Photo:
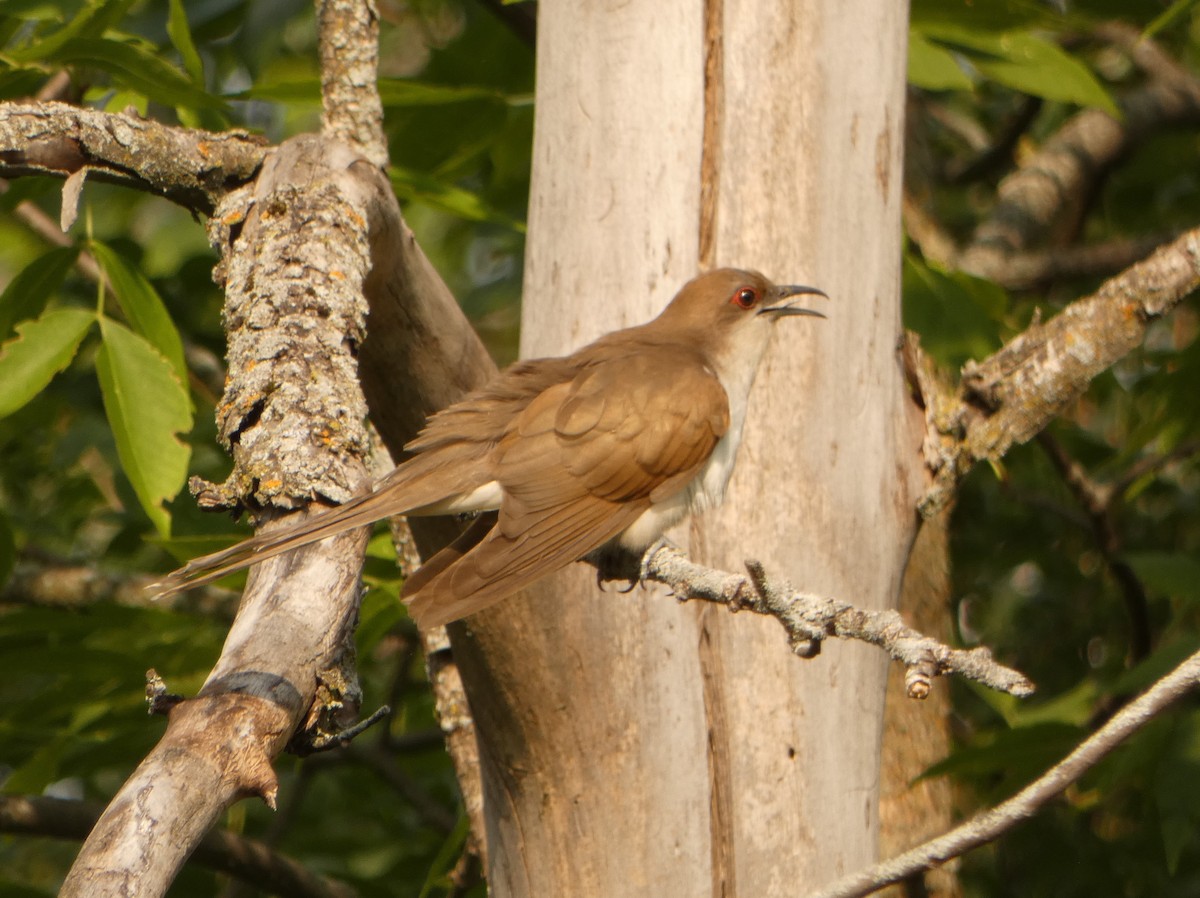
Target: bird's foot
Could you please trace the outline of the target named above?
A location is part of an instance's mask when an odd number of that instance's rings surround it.
[[[659,538],[640,556],[629,550],[622,547],[606,546],[587,555],[586,560],[595,566],[597,571],[597,586],[603,590],[605,583],[616,580],[623,581],[629,585],[617,589],[621,593],[628,593],[649,579],[648,573],[650,565],[656,553],[664,548],[679,549],[674,543],[664,538]]]
[[[643,554],[639,565],[638,582],[643,583],[650,579],[650,568],[654,558],[659,551],[666,549],[677,551],[682,551],[675,543],[664,536],[660,536],[657,540],[648,547]]]

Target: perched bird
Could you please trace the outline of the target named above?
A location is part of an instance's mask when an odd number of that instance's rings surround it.
[[[445,624],[487,607],[559,568],[605,547],[642,553],[676,522],[721,502],[736,459],[751,387],[775,322],[789,316],[825,316],[787,300],[792,296],[825,293],[810,286],[776,286],[754,271],[718,269],[689,281],[657,318],[645,324],[613,332],[567,356],[520,361],[494,376],[488,384],[432,417],[406,449],[414,454],[363,495],[284,530],[255,536],[228,549],[192,561],[156,585],[161,595],[177,592],[314,541],[394,515],[438,515],[486,512],[457,541],[431,558],[405,582],[404,597],[421,626]]]

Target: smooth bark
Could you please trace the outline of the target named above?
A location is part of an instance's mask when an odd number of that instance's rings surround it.
[[[829,322],[785,323],[754,394],[739,464],[725,508],[680,533],[699,560],[730,569],[751,554],[801,588],[859,597],[872,608],[893,605],[915,526],[921,437],[908,410],[899,360],[899,200],[904,68],[904,7],[872,4],[713,3],[605,4],[545,3],[540,8],[538,101],[522,345],[524,356],[560,353],[604,332],[651,317],[698,268],[730,264],[760,268],[772,279],[816,283],[835,297]],[[600,594],[590,571],[577,568],[452,631],[481,739],[492,895],[780,894],[854,868],[875,856],[884,659],[868,646],[832,646],[814,662],[795,658],[774,622],[675,604],[658,594]]]

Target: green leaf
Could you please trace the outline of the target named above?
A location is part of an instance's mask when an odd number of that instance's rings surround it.
[[[474,86],[436,85],[408,79],[381,78],[378,83],[382,103],[386,107],[438,106],[480,100],[488,100],[505,103],[505,97],[494,89]]]
[[[162,502],[174,497],[182,487],[186,476],[190,450],[176,435],[191,430],[192,416],[190,400],[169,362],[147,340],[108,318],[100,317],[103,344],[97,356],[97,368],[105,410],[113,431],[121,463],[144,509],[161,536],[169,535],[170,517]]]
[[[203,64],[192,37],[182,0],[170,0],[167,24],[167,33],[176,49],[180,54],[183,65],[194,84],[202,87],[204,83]]]
[[[225,101],[194,85],[187,76],[139,43],[90,38],[77,38],[69,41],[52,55],[54,61],[66,64],[80,64],[93,66],[109,73],[117,82],[167,106],[216,111],[225,111]]]
[[[960,272],[943,272],[915,257],[906,254],[902,270],[903,312],[904,326],[918,333],[926,349],[940,362],[956,368],[969,359],[986,357],[1000,345],[1000,320],[1008,304],[1006,293],[994,284]]]
[[[530,98],[524,94],[509,96],[492,88],[466,85],[439,85],[408,79],[380,78],[377,85],[384,107],[408,108],[445,106],[481,100],[517,106],[528,104]],[[320,80],[314,77],[259,84],[233,95],[239,99],[262,99],[280,102],[303,101],[320,102]]]
[[[1153,36],[1162,30],[1168,27],[1192,8],[1197,5],[1198,0],[1177,0],[1158,16],[1148,25],[1143,33],[1143,37],[1148,38]]]
[[[36,320],[17,325],[17,336],[0,346],[0,417],[7,416],[23,406],[41,391],[55,375],[70,363],[89,328],[96,320],[93,313],[77,309],[65,309],[46,313]]]
[[[90,241],[89,248],[110,280],[119,303],[134,330],[149,341],[170,363],[181,385],[186,384],[188,377],[181,338],[162,300],[150,282],[135,268],[109,247],[97,241]]]
[[[1143,691],[1171,671],[1200,648],[1200,634],[1184,633],[1155,648],[1150,656],[1133,668],[1122,673],[1111,686],[1108,691],[1114,695],[1129,695]]]
[[[235,99],[256,99],[290,103],[297,102],[319,103],[321,99],[319,78],[302,78],[304,79],[281,81],[271,83],[257,84],[248,89],[229,95]]]
[[[1043,723],[1037,725],[999,732],[989,745],[965,748],[954,751],[948,758],[932,766],[921,775],[921,779],[949,774],[984,778],[1002,776],[1009,780],[1009,787],[1024,785],[1072,750],[1080,738],[1080,729],[1066,724]]]
[[[6,68],[0,72],[0,98],[15,99],[31,96],[46,82],[46,75],[44,71],[33,67],[25,68]]]
[[[38,316],[53,293],[59,288],[78,255],[78,247],[73,246],[51,250],[36,259],[13,278],[0,297],[0,340],[9,338],[16,323]]]
[[[1200,601],[1200,559],[1188,554],[1159,552],[1124,553],[1124,559],[1151,590],[1173,598],[1194,602]]]
[[[932,41],[962,53],[985,77],[1021,92],[1047,99],[1100,108],[1118,118],[1120,113],[1113,99],[1088,68],[1055,44],[1030,32],[1018,31],[991,33],[953,25],[929,24],[922,29],[923,34]]]
[[[438,886],[448,884],[450,874],[470,832],[470,819],[464,814],[459,817],[452,832],[447,836],[429,869],[417,898],[428,898]]]
[[[933,25],[949,25],[981,33],[1013,30],[1037,26],[1050,27],[1060,23],[1060,18],[1052,14],[1047,6],[1039,3],[1015,3],[1010,0],[913,0],[910,12],[910,21],[921,30]]]
[[[71,41],[83,37],[97,37],[122,17],[133,0],[120,0],[114,3],[107,0],[96,0],[85,6],[63,27],[25,47],[6,51],[6,55],[17,61],[33,61],[50,59]]]
[[[909,36],[907,79],[913,86],[929,90],[969,90],[973,85],[969,76],[964,72],[951,52],[927,39],[917,29],[910,29]]]
[[[521,233],[525,232],[525,224],[492,207],[479,195],[415,170],[393,166],[389,171],[393,189],[400,199],[421,201],[472,221],[485,221],[503,225]]]

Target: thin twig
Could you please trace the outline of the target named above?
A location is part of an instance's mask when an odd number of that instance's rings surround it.
[[[929,677],[954,673],[981,683],[988,687],[1022,697],[1033,693],[1035,685],[1023,674],[997,663],[986,648],[967,650],[953,649],[906,626],[897,612],[890,610],[866,610],[832,598],[799,592],[786,583],[769,580],[756,562],[747,562],[750,577],[715,570],[693,563],[677,548],[665,543],[649,550],[641,563],[643,578],[668,585],[681,601],[697,599],[726,605],[732,611],[747,610],[777,618],[784,627],[795,652],[803,657],[812,657],[823,640],[830,636],[864,641],[880,647],[912,672],[908,679],[909,697],[923,698],[929,693]]]
[[[995,839],[1036,812],[1051,799],[1061,793],[1174,701],[1196,686],[1200,673],[1200,656],[1199,652],[1191,656],[1139,697],[1127,705],[1062,761],[1013,797],[963,824],[894,858],[848,876],[814,893],[810,898],[858,898],[939,864]]]

